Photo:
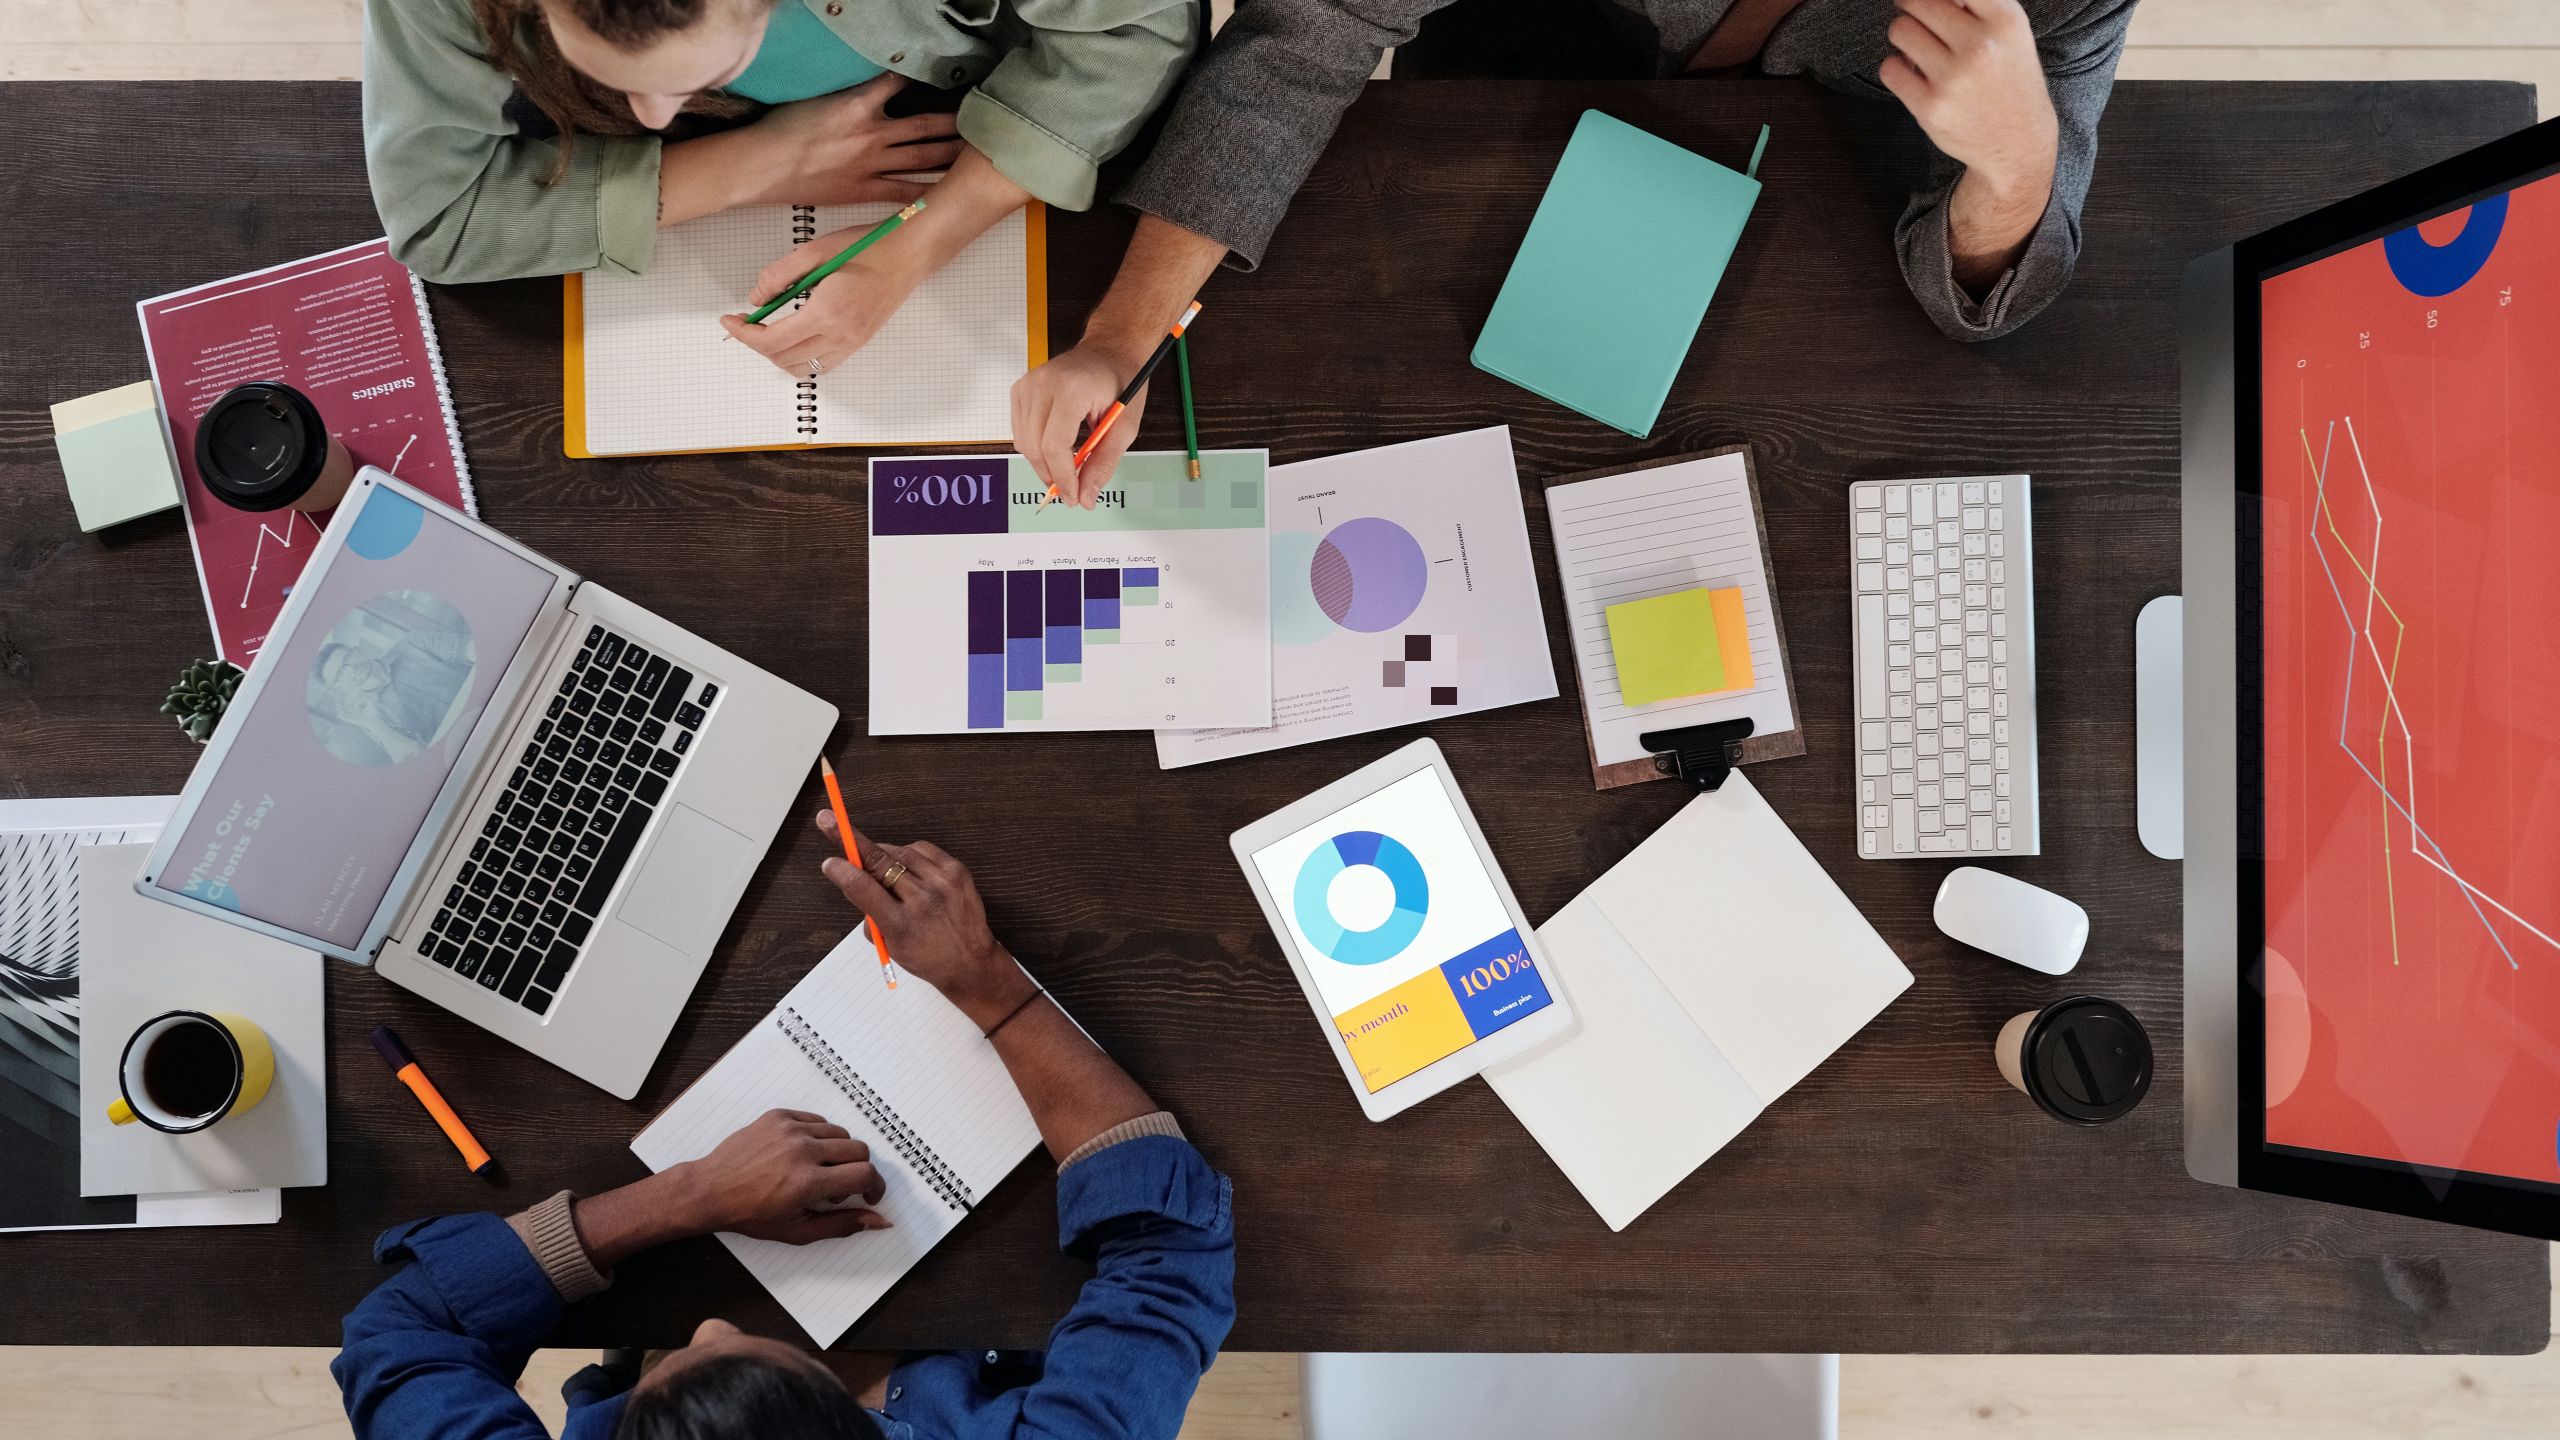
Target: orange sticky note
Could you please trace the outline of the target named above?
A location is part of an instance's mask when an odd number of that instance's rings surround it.
[[[1739,588],[1725,588],[1710,592],[1724,673],[1724,689],[1750,689],[1754,681],[1743,594]]]

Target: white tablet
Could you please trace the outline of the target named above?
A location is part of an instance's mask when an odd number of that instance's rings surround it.
[[[1369,1119],[1382,1120],[1478,1071],[1570,1032],[1574,1017],[1439,750],[1427,737],[1232,835],[1231,844],[1327,1035],[1327,1040]]]

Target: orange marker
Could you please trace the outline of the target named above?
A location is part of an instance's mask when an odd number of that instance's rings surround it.
[[[1201,302],[1195,299],[1175,322],[1167,335],[1094,426],[1073,455],[1073,464],[1080,470],[1107,433],[1125,411],[1127,405],[1146,384],[1154,371],[1173,349],[1175,341],[1181,338],[1202,309]],[[1055,487],[1050,487],[1049,497],[1056,498]]]
[[[863,865],[836,775],[829,761],[822,755],[820,761],[823,780],[847,859],[859,870]],[[897,988],[897,971],[875,922],[866,919],[865,925],[874,943],[886,987],[892,991]]]
[[[492,1159],[438,1091],[398,1035],[388,1026],[375,1026],[371,1032],[372,1043],[402,1082],[412,1091],[462,1157],[468,1169],[476,1175],[491,1164]]]

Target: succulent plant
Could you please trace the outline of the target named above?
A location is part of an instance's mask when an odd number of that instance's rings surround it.
[[[162,714],[170,715],[196,744],[206,743],[216,729],[245,672],[225,661],[198,660],[187,665],[159,707]]]

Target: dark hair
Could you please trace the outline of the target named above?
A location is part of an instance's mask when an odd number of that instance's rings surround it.
[[[882,1440],[877,1424],[842,1385],[750,1355],[734,1354],[711,1357],[689,1366],[663,1384],[632,1394],[617,1425],[616,1440]]]
[[[472,9],[488,45],[487,62],[513,79],[519,91],[551,121],[558,135],[558,155],[542,183],[552,185],[566,174],[576,138],[581,132],[608,135],[646,135],[623,93],[604,87],[570,65],[560,54],[538,0],[471,0]],[[572,16],[607,42],[627,50],[695,25],[713,5],[734,0],[557,0]],[[702,92],[687,100],[683,113],[732,120],[754,109],[752,102],[720,92]],[[771,6],[776,0],[746,0]]]

